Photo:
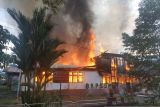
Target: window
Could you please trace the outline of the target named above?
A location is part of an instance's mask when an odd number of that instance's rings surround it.
[[[69,72],[69,82],[72,83],[79,83],[83,82],[83,73],[82,72],[78,72],[74,71],[76,72]]]
[[[101,82],[109,84],[111,83],[111,79],[110,75],[105,75],[107,76],[103,76],[103,81]]]

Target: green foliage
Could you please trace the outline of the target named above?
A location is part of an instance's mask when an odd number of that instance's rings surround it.
[[[29,80],[25,82],[24,86],[28,88],[23,92],[22,97],[22,102],[25,103],[35,103],[46,102],[44,101],[44,97],[46,94],[45,90],[46,84],[51,80],[47,78],[52,74],[53,71],[50,68],[58,59],[65,51],[63,50],[57,50],[57,47],[64,43],[57,39],[53,39],[49,38],[49,32],[53,29],[54,25],[50,25],[48,20],[49,20],[45,13],[47,9],[35,9],[33,13],[33,17],[34,18],[30,19],[24,16],[21,12],[17,12],[14,10],[8,9],[8,12],[17,23],[19,28],[21,31],[18,37],[17,37],[13,35],[11,36],[11,40],[14,45],[13,52],[17,55],[18,59],[18,63],[19,67],[23,70],[25,77],[24,79]],[[45,72],[45,75],[42,75],[42,72]],[[37,81],[35,81],[35,76],[37,79]],[[44,80],[45,77],[45,82]]]
[[[13,56],[5,53],[3,51],[4,49],[8,49],[7,48],[6,44],[9,43],[10,38],[8,38],[12,35],[7,31],[9,30],[4,29],[3,26],[0,25],[0,68],[6,68],[4,67],[8,66],[9,63],[13,63]]]
[[[3,49],[7,49],[6,48],[5,44],[9,42],[9,39],[8,39],[10,35],[11,34],[7,31],[9,30],[4,29],[3,26],[0,25],[0,51],[1,53]]]
[[[54,26],[55,25],[51,25],[47,22],[49,21],[44,19],[46,19],[45,14],[45,9],[43,9],[37,10],[37,8],[34,12],[33,16],[34,16],[32,20],[31,19],[33,30],[33,32],[31,41],[33,57],[36,58],[33,60],[37,61],[34,63],[38,62],[40,67],[45,68],[50,67],[54,63],[56,62],[58,57],[62,55],[65,51],[63,50],[58,50],[57,52],[56,48],[60,45],[64,43],[63,42],[58,40],[59,39],[53,39],[49,38],[49,34],[51,30]]]
[[[142,0],[140,4],[139,13],[140,13],[138,18],[136,20],[136,28],[134,31],[133,36],[129,36],[128,34],[124,33],[122,34],[123,38],[123,42],[126,49],[130,51],[130,53],[136,56],[136,59],[134,63],[135,65],[136,70],[140,73],[140,71],[146,74],[150,72],[151,71],[155,70],[159,71],[160,62],[159,64],[160,56],[160,33],[159,35],[160,27],[160,22],[159,24],[160,16],[160,1],[158,0]],[[146,72],[143,72],[144,71]]]
[[[32,59],[31,54],[32,54],[29,43],[29,39],[31,38],[31,34],[32,30],[30,20],[20,12],[16,12],[16,10],[7,9],[9,10],[7,10],[8,12],[11,16],[17,23],[18,27],[19,28],[21,32],[19,33],[18,37],[13,35],[10,36],[11,41],[14,45],[13,49],[11,50],[17,55],[18,59],[17,61],[16,61],[19,66],[19,68],[23,70],[24,72],[29,70],[33,69],[32,64],[31,57]]]
[[[10,55],[3,52],[1,52],[0,57],[0,68],[5,68],[6,67],[11,63],[15,63],[16,57],[15,55]]]
[[[124,46],[132,52],[138,55],[142,58],[142,57],[146,59],[146,56],[148,59],[148,56],[157,57],[157,56],[160,57],[160,33],[159,35],[160,25],[159,21],[160,19],[160,1],[158,0],[142,0],[140,4],[139,12],[139,16],[136,20],[136,28],[134,31],[134,32],[133,36],[129,36],[129,35],[125,33],[121,34],[123,35],[123,38]]]
[[[142,0],[139,6],[140,6],[139,11],[139,16],[136,20],[136,28],[134,31],[132,36],[127,35],[129,34],[124,33],[122,34],[123,38],[123,41],[124,45],[129,52],[130,53],[131,53],[133,57],[129,59],[132,59],[134,66],[135,67],[131,70],[133,71],[128,74],[133,75],[139,78],[139,82],[141,87],[146,87],[151,90],[155,93],[159,91],[157,90],[159,86],[157,83],[159,82],[159,76],[158,78],[160,71],[160,32],[159,34],[160,28],[160,1],[158,0]]]

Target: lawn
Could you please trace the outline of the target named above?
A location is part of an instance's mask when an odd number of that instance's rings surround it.
[[[17,100],[16,96],[16,92],[11,91],[9,88],[3,85],[0,85],[0,105],[7,105],[14,104],[18,104],[19,101]]]

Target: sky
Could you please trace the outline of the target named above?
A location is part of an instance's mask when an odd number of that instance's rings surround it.
[[[124,49],[122,41],[122,35],[120,35],[124,32],[126,32],[131,35],[132,35],[132,32],[135,27],[135,23],[134,21],[138,16],[138,5],[140,1],[141,0],[90,0],[90,5],[93,12],[94,13],[93,30],[96,36],[96,42],[95,40],[96,46],[96,51],[99,51],[100,46],[101,46],[106,50],[109,52],[119,53],[123,51]],[[19,30],[18,29],[16,24],[6,11],[7,8],[16,8],[16,10],[21,10],[26,16],[31,17],[32,15],[33,8],[40,5],[33,0],[0,0],[0,25],[2,25],[7,29],[13,34],[18,35]]]

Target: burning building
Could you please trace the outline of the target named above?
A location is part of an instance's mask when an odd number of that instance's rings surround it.
[[[58,47],[58,49],[65,49],[67,52],[61,57],[60,58],[57,63],[53,65],[53,72],[55,72],[51,75],[53,79],[54,80],[47,84],[47,89],[50,90],[69,89],[75,89],[98,88],[105,88],[104,84],[109,84],[120,83],[118,84],[134,83],[136,82],[136,78],[127,76],[127,72],[130,70],[129,66],[127,62],[123,57],[123,56],[118,54],[104,53],[99,56],[95,57],[95,36],[92,25],[93,23],[93,14],[90,8],[89,0],[65,0],[64,6],[56,21],[58,22],[58,26],[55,26],[55,28],[53,32],[51,32],[51,37],[53,37],[52,34],[57,38],[65,42],[66,43]],[[99,50],[103,51],[105,50],[101,49]],[[41,74],[45,76],[45,73]]]
[[[96,57],[96,68],[97,70],[103,78],[102,82],[105,83],[109,84],[116,83],[122,84],[131,83],[136,83],[136,78],[132,77],[130,77],[129,78],[128,73],[133,66],[134,65],[130,65],[124,57],[124,56],[120,54],[106,53],[102,53],[100,56]]]
[[[108,53],[102,53],[101,55],[94,58],[95,62],[95,65],[87,66],[89,65],[84,66],[66,65],[56,65],[55,63],[53,70],[55,72],[53,76],[53,81],[48,84],[47,86],[48,90],[58,90],[61,86],[61,89],[86,89],[91,88],[95,89],[100,88],[107,88],[108,85],[119,84],[124,85],[129,84],[133,84],[137,82],[136,78],[128,76],[127,72],[128,73],[130,69],[130,66],[122,55],[118,54]]]
[[[52,82],[48,84],[48,88],[49,90],[62,88],[63,89],[85,89],[89,86],[90,88],[97,87],[95,88],[102,87],[100,84],[108,84],[119,83],[121,84],[132,83],[136,82],[135,78],[132,78],[126,75],[129,70],[129,66],[125,60],[122,56],[122,55],[107,53],[103,53],[103,54],[97,57],[95,57],[95,47],[96,49],[95,41],[96,37],[93,30],[93,23],[94,19],[93,14],[90,7],[90,2],[87,0],[65,0],[64,6],[61,12],[60,16],[58,16],[58,20],[59,24],[54,30],[55,31],[51,33],[58,36],[56,37],[61,40],[65,41],[65,44],[57,48],[60,49],[64,49],[68,52],[61,57],[57,63],[53,65],[53,71],[55,72],[53,76],[53,84]],[[99,51],[104,51],[101,47]]]
[[[136,82],[136,80],[133,76],[132,78],[126,75],[129,70],[129,66],[126,61],[121,55],[115,54],[104,53],[101,55],[97,57],[95,57],[95,39],[96,37],[93,30],[93,22],[94,20],[93,13],[90,8],[90,4],[89,0],[64,0],[64,4],[62,9],[56,18],[57,26],[55,26],[54,31],[50,33],[52,34],[50,36],[54,38],[58,38],[66,43],[58,47],[58,49],[64,49],[68,52],[61,57],[60,58],[57,63],[53,65],[53,72],[55,72],[51,75],[53,79],[54,80],[47,84],[47,89],[50,90],[59,90],[60,88],[65,89],[75,89],[98,88],[105,88],[101,85],[106,84],[110,84],[117,83],[121,84],[132,83]],[[41,74],[45,76],[45,73]],[[103,49],[99,50],[103,51]],[[35,80],[36,82],[36,77]]]

